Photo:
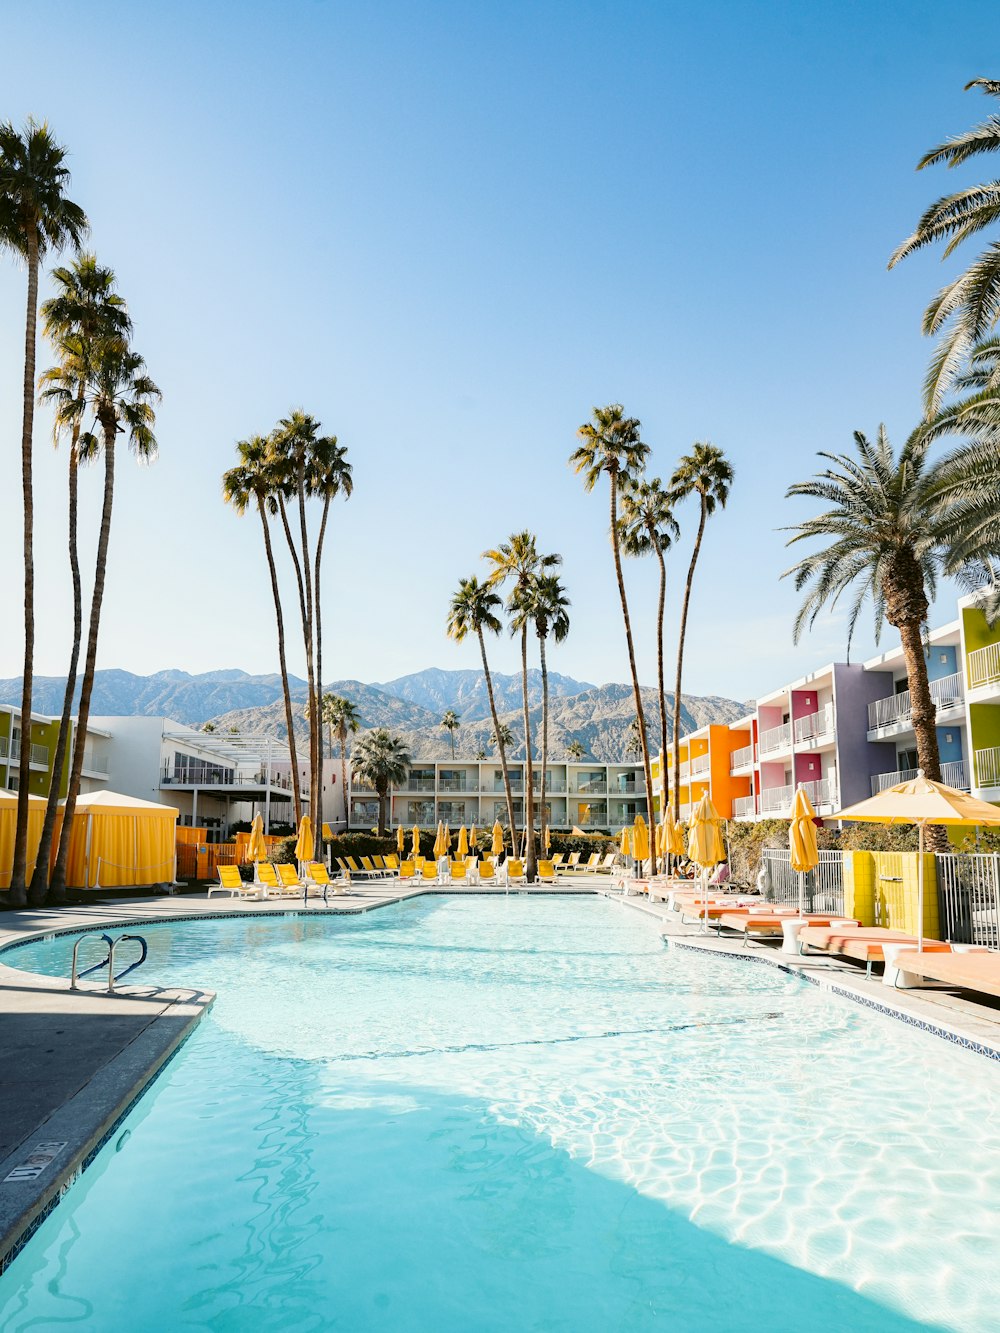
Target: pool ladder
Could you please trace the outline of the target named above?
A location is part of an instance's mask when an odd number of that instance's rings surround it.
[[[98,936],[91,934],[81,936],[75,943],[73,952],[70,990],[75,991],[80,989],[78,983],[81,979],[105,967],[108,967],[107,993],[113,993],[117,982],[136,969],[145,961],[148,953],[147,939],[139,935],[123,934],[115,938],[105,933]],[[92,939],[101,939],[107,946],[107,956],[99,962],[81,972],[78,971],[78,952],[82,944]],[[140,956],[116,975],[115,970],[115,953],[118,947],[128,941],[137,942],[141,948]]]

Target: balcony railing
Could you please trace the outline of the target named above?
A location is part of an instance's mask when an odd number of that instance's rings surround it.
[[[585,783],[578,783],[571,789],[573,794],[580,795],[602,795],[607,794],[608,789],[607,782],[603,780],[595,780]]]
[[[690,761],[690,774],[693,776],[709,770],[710,765],[710,754],[706,754],[694,756]]]
[[[968,773],[966,764],[964,760],[947,762],[941,765],[942,783],[960,790],[969,791]],[[912,780],[917,777],[917,770],[909,769],[889,772],[873,775],[871,779],[872,794],[876,795],[880,792],[898,784]]]
[[[107,757],[103,756],[95,756],[85,752],[82,763],[83,770],[96,773],[108,774],[109,770],[109,761]]]
[[[752,765],[753,761],[753,745],[748,745],[732,752],[730,768],[732,773],[741,768]]]
[[[1000,643],[994,643],[968,653],[968,678],[969,688],[973,689],[1000,682]]]
[[[30,763],[47,767],[49,758],[49,747],[33,743],[30,747]],[[21,754],[21,743],[19,738],[10,742],[10,757],[12,761],[19,761]]]
[[[439,790],[443,792],[456,793],[477,793],[479,788],[478,782],[474,780],[458,779],[441,779],[439,783]]]
[[[815,780],[801,783],[815,810],[828,806],[832,807],[837,804],[837,794],[836,783],[829,779]]]
[[[433,792],[435,788],[435,782],[434,778],[417,778],[410,776],[401,784],[398,790],[402,791]]]
[[[161,774],[161,785],[213,786],[258,787],[269,785],[273,788],[290,791],[292,787],[291,777],[286,774],[268,773],[263,769],[251,774],[245,771],[220,768],[212,765],[190,765],[183,768],[170,766],[165,768]],[[306,783],[300,781],[300,790],[303,797],[307,795]]]
[[[797,744],[804,743],[834,734],[834,711],[831,704],[823,708],[794,720],[794,736]]]
[[[976,779],[977,786],[981,788],[1000,786],[1000,747],[992,747],[981,750],[976,750],[974,755]]]
[[[779,726],[769,729],[761,734],[759,740],[759,752],[761,756],[789,747],[791,743],[791,723],[785,723]]]
[[[752,817],[755,813],[755,797],[751,795],[735,798],[733,804],[734,817],[741,818]]]
[[[912,716],[912,706],[910,691],[906,690],[868,704],[868,730],[872,731],[908,722]],[[930,695],[939,712],[960,702],[964,698],[961,676],[956,673],[930,682]]]
[[[791,784],[778,787],[768,788],[761,791],[760,806],[761,814],[771,814],[786,817],[790,816],[792,802],[794,795],[794,788]]]

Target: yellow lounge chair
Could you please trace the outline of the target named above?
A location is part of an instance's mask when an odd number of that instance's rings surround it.
[[[437,867],[432,861],[425,861],[421,871],[423,881],[437,883],[438,881]]]
[[[345,892],[346,887],[343,882],[337,882],[331,879],[325,865],[321,862],[310,862],[306,869],[305,880],[306,889],[313,887],[322,890],[324,902],[326,902],[328,893],[341,894]]]
[[[576,872],[579,868],[579,864],[581,853],[576,852],[570,854],[565,866],[560,868],[566,872]]]
[[[450,863],[450,875],[452,883],[467,882],[467,863],[465,859],[460,860],[452,860]]]
[[[362,866],[359,866],[353,857],[348,856],[346,859],[350,869],[357,878],[369,878],[378,875],[368,858],[361,857]]]
[[[554,863],[548,859],[544,861],[539,861],[537,867],[538,880],[543,883],[554,884],[556,875]]]
[[[384,857],[384,862],[386,869],[395,872],[399,870],[399,862],[397,856],[394,854],[390,854]]]
[[[416,868],[413,861],[403,861],[399,868],[399,879],[403,881],[413,880],[416,872]]]
[[[556,853],[551,858],[551,862],[554,868],[557,872],[561,867],[564,860],[564,853]]]
[[[207,896],[211,898],[212,892],[223,892],[228,891],[231,897],[259,899],[261,895],[261,886],[257,883],[245,883],[241,877],[239,867],[235,865],[216,865],[219,876],[219,882],[210,885]]]
[[[523,862],[521,860],[509,859],[504,864],[508,883],[527,883]]]
[[[268,897],[273,896],[278,897],[282,896],[282,890],[274,864],[267,862],[259,862],[255,864],[256,881],[263,891],[263,896]]]
[[[298,896],[301,891],[304,895],[305,888],[297,873],[295,866],[287,863],[278,863],[275,867],[277,873],[280,896],[287,897]]]
[[[493,861],[487,858],[482,858],[478,864],[478,874],[480,884],[487,883],[495,883],[496,879],[496,870]]]

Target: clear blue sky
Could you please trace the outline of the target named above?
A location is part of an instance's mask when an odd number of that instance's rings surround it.
[[[929,343],[919,335],[920,310],[947,270],[930,254],[887,274],[884,261],[921,212],[959,173],[913,171],[921,151],[986,114],[986,100],[961,89],[969,77],[1000,74],[996,4],[931,0],[653,3],[254,3],[74,4],[42,1],[6,13],[2,116],[46,118],[72,152],[73,196],[89,211],[96,253],[115,268],[134,317],[137,345],[164,391],[155,468],[121,463],[100,664],[145,672],[165,667],[275,669],[273,619],[257,524],[224,508],[218,486],[235,441],[302,405],[350,447],[356,497],[337,510],[326,570],[326,676],[382,680],[426,666],[478,666],[476,650],[451,646],[442,632],[449,593],[486,547],[525,525],[563,556],[574,630],[551,664],[582,679],[626,680],[627,665],[606,535],[607,493],[587,496],[565,463],[592,405],[618,400],[641,419],[661,476],[696,438],[724,447],[738,470],[730,507],[709,526],[690,629],[686,688],[749,697],[843,653],[843,622],[829,621],[795,650],[790,633],[796,595],[777,578],[789,561],[778,528],[805,510],[782,500],[785,485],[812,472],[816,449],[839,450],[883,419],[898,439],[915,423]],[[0,262],[0,553],[6,572],[0,674],[20,673],[19,442],[24,273]],[[63,467],[43,416],[36,426],[39,620],[36,671],[62,674],[70,638]],[[627,567],[644,679],[654,680],[655,565]],[[679,514],[686,536],[670,565],[672,625],[694,526],[694,509]],[[96,514],[101,477],[86,477],[85,505]],[[516,669],[507,641],[492,654],[499,669]]]

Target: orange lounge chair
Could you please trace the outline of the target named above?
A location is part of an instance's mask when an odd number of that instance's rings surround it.
[[[723,911],[716,919],[718,934],[723,927],[743,934],[745,946],[752,937],[764,938],[783,935],[783,921],[800,918],[796,909],[777,911],[768,911],[748,908]],[[814,914],[806,913],[805,918],[812,925],[829,926],[835,920],[843,920],[839,913]]]
[[[804,955],[810,949],[851,958],[866,964],[866,978],[870,978],[873,962],[885,962],[884,944],[917,944],[917,938],[902,931],[878,927],[845,925],[841,920],[828,926],[810,925],[803,928],[798,935],[799,952]],[[949,944],[926,938],[923,945],[928,951],[943,952],[950,950]]]
[[[915,949],[898,952],[890,961],[895,971],[892,984],[905,988],[919,987],[928,981],[942,983],[951,987],[1000,997],[1000,953],[983,948],[970,952],[955,952],[950,947],[945,951],[919,951]]]

